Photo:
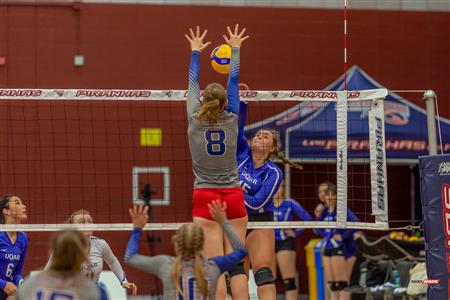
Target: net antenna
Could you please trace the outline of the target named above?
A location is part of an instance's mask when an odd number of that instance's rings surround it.
[[[338,199],[337,204],[337,222],[306,222],[302,221],[284,222],[255,222],[249,224],[249,228],[336,228],[388,229],[388,215],[386,173],[386,160],[384,134],[384,115],[383,100],[387,93],[387,89],[375,89],[371,90],[349,91],[296,90],[292,91],[242,91],[240,97],[257,102],[306,102],[310,105],[336,103],[336,124],[338,133],[347,132],[347,112],[352,103],[362,103],[368,106],[370,155],[371,214],[375,216],[375,222],[346,222],[346,212],[348,196],[347,160],[347,134],[337,134],[337,150],[336,155]],[[142,116],[142,110],[132,105],[146,105],[151,107],[161,105],[166,108],[177,103],[183,107],[187,92],[183,90],[96,90],[84,89],[80,90],[60,89],[0,89],[0,102],[12,111],[16,108],[24,112],[22,116],[11,114],[11,131],[18,127],[40,122],[40,110],[45,109],[51,113],[57,110],[69,116],[68,112],[79,106],[74,115],[82,118],[62,121],[79,122],[70,130],[82,130],[84,134],[98,137],[99,132],[90,132],[81,126],[81,122],[98,124],[96,106],[101,105],[100,109],[107,111],[108,105],[116,105],[116,111],[123,110],[122,104],[133,106],[130,111]],[[189,203],[190,195],[183,193],[183,199],[175,199],[172,187],[163,185],[158,191],[162,191],[167,201],[149,200],[152,205],[154,222],[146,225],[145,230],[175,230],[182,224],[191,220],[172,218],[166,223],[167,215],[158,222],[156,210],[161,208],[162,213],[190,209]],[[100,231],[121,231],[132,230],[132,223],[115,223],[115,217],[111,216],[109,223],[92,224],[64,224],[58,223],[9,225],[0,225],[0,230],[53,231],[70,228]],[[128,208],[134,203],[139,203],[138,192],[139,181],[136,180],[136,172],[130,169],[127,178],[128,185],[122,187],[129,190],[120,199],[123,211],[120,220],[126,220]],[[44,183],[42,177],[37,180],[33,176],[45,176],[44,172],[35,174],[33,170],[28,172],[26,181],[18,175],[19,184],[14,182],[12,186],[27,191],[27,180]],[[173,180],[175,170],[167,168],[165,172],[159,172],[166,178],[179,185],[180,178]],[[286,157],[290,157],[289,138],[295,128],[287,128],[284,136],[286,143]],[[180,126],[172,130],[185,137],[186,127]],[[177,122],[186,126],[185,117],[174,114]],[[286,184],[290,187],[290,167],[286,166]],[[183,207],[170,207],[174,200],[183,203]],[[39,164],[48,158],[38,157],[36,162],[31,162],[30,165]],[[7,143],[19,142],[22,148],[24,144],[19,139],[7,139]],[[61,135],[60,128],[54,128],[52,122],[48,128],[56,130],[57,135]],[[12,176],[13,181],[18,170],[7,170]],[[183,180],[192,171],[186,166]],[[83,186],[70,186],[66,189],[83,189]],[[53,115],[58,123],[61,119],[60,115]],[[64,133],[68,135],[81,134],[72,131]],[[14,145],[6,145],[8,149],[14,149]],[[26,157],[31,151],[21,153]],[[102,171],[101,176],[111,176]],[[43,145],[37,144],[38,149],[43,149]],[[295,105],[294,110],[303,107]],[[135,158],[141,164],[143,159]],[[89,174],[75,174],[82,177]],[[161,161],[166,159],[163,152]],[[48,122],[48,114],[43,121]],[[112,193],[108,196],[120,197]],[[11,186],[9,179],[5,183]],[[80,194],[90,196],[88,192]],[[26,136],[26,131],[19,134]],[[87,203],[94,200],[86,199]],[[155,117],[162,117],[156,113]],[[94,143],[91,148],[96,149]],[[101,207],[97,213],[105,208]],[[118,128],[119,131],[127,128]],[[74,174],[65,174],[69,177]],[[77,146],[83,147],[84,143]],[[171,124],[175,120],[170,119]],[[56,172],[53,176],[59,176]]]

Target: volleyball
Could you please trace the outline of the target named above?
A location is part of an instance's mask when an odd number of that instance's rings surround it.
[[[221,74],[228,74],[229,72],[229,66],[231,58],[231,48],[230,46],[226,44],[221,44],[223,45],[218,46],[212,51],[211,56],[211,64],[213,69],[217,72]]]

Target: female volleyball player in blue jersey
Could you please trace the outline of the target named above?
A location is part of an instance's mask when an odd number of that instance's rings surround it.
[[[216,221],[225,233],[233,249],[232,253],[222,256],[217,256],[207,259],[202,256],[202,250],[206,242],[206,237],[201,227],[197,223],[184,224],[178,229],[174,238],[176,256],[161,255],[153,256],[143,256],[138,253],[140,234],[148,219],[148,207],[136,206],[129,210],[134,228],[128,243],[125,256],[125,261],[132,266],[143,271],[156,275],[162,280],[164,289],[163,299],[174,300],[215,299],[217,282],[221,274],[231,269],[242,261],[247,254],[245,247],[239,236],[235,233],[226,217],[226,203],[218,201],[212,201],[208,206],[211,218]]]
[[[213,221],[209,212],[208,204],[217,199],[227,204],[227,215],[231,225],[235,230],[240,238],[244,241],[247,222],[247,216],[244,204],[243,193],[239,183],[237,171],[236,152],[238,128],[239,100],[239,92],[238,83],[240,63],[239,58],[241,45],[249,36],[244,36],[245,30],[239,31],[238,24],[233,31],[227,26],[229,36],[224,36],[226,42],[231,46],[232,50],[227,90],[221,85],[217,83],[211,83],[204,88],[202,100],[200,96],[199,75],[200,53],[211,43],[203,41],[206,35],[207,29],[201,34],[198,25],[195,33],[191,28],[189,35],[184,35],[191,45],[191,55],[189,71],[189,82],[187,98],[188,130],[189,147],[192,159],[193,171],[195,176],[192,213],[194,223],[200,225],[205,234],[204,256],[208,258],[230,252],[233,248],[224,236],[221,226]],[[235,290],[235,296],[242,299],[247,296],[241,294],[245,283],[247,287],[245,277],[231,282],[232,290]],[[224,299],[226,295],[225,281],[220,279],[217,298]],[[238,281],[242,283],[237,286]]]
[[[9,231],[7,232],[0,232],[0,300],[6,299],[10,296],[14,295],[19,285],[23,280],[22,271],[26,256],[28,245],[28,239],[24,232]],[[0,215],[2,224],[21,224],[27,220],[27,214],[26,207],[22,202],[20,198],[16,196],[4,196],[1,201],[0,205],[1,211]]]
[[[249,221],[273,221],[273,208],[274,210],[273,198],[279,187],[283,179],[283,174],[277,165],[268,159],[272,156],[276,156],[286,163],[292,164],[279,153],[280,142],[279,133],[273,130],[262,129],[258,131],[249,144],[244,134],[244,127],[247,116],[247,103],[241,100],[239,112],[239,126],[237,156],[239,177],[242,188],[244,192],[245,205],[247,210]],[[271,229],[256,229],[248,231],[246,239],[246,246],[249,252],[249,259],[255,279],[258,295],[260,299],[276,299],[276,291],[274,283],[274,274],[272,269],[274,264],[274,250],[275,246],[274,231]],[[230,274],[232,276],[245,272],[241,268]],[[242,89],[249,89],[243,84]],[[293,163],[294,167],[300,167]]]
[[[332,182],[328,181],[324,181],[319,184],[317,192],[317,195],[319,202],[316,206],[315,211],[314,209],[314,214],[317,220],[322,213],[325,206],[325,194],[328,189],[329,186],[334,185]]]
[[[296,300],[298,296],[298,290],[295,278],[296,272],[296,260],[295,237],[299,236],[302,231],[301,229],[291,230],[293,229],[275,229],[275,247],[276,261],[283,280],[285,291],[285,300]],[[284,193],[283,184],[281,184],[279,189],[274,198],[274,221],[292,221],[296,217],[301,220],[306,221],[311,221],[312,218],[308,212],[296,201],[292,199],[284,199]]]
[[[323,262],[326,280],[331,291],[331,300],[340,300],[349,299],[350,294],[342,290],[348,286],[349,280],[351,275],[348,271],[349,267],[346,260],[352,257],[355,252],[356,248],[350,248],[354,235],[355,230],[351,229],[315,229],[316,233],[324,237],[322,244],[324,249]],[[335,184],[330,184],[325,194],[325,207],[320,216],[316,219],[319,221],[336,221],[336,214],[337,192]],[[347,221],[354,222],[359,222],[359,219],[348,208],[347,213]],[[354,261],[352,258],[352,264],[353,268]]]

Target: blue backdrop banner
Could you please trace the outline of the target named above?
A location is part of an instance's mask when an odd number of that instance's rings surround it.
[[[291,159],[305,158],[316,159],[336,158],[336,102],[302,102],[285,111],[260,121],[247,125],[245,131],[246,137],[252,137],[260,128],[269,128],[278,130],[282,138],[283,150]],[[389,92],[384,102],[386,142],[386,158],[398,160],[417,159],[420,155],[428,155],[428,139],[426,111],[393,92]],[[350,103],[348,109],[348,158],[367,158],[369,154],[369,136],[368,113],[370,106],[366,103],[356,102]],[[365,90],[385,88],[356,65],[347,71],[347,90]],[[444,153],[450,153],[450,120],[441,118],[442,147]],[[343,75],[337,80],[323,90],[339,91],[344,89],[344,78]],[[289,146],[285,147],[288,142]]]

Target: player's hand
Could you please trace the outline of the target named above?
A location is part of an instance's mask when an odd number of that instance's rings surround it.
[[[239,91],[246,91],[250,90],[249,86],[245,83],[241,82],[238,84]]]
[[[5,293],[9,296],[14,295],[17,289],[17,286],[13,283],[8,281],[3,289]]]
[[[235,28],[233,33],[228,25],[227,29],[229,36],[223,35],[224,38],[227,44],[229,44],[231,47],[240,48],[242,43],[247,39],[249,38],[249,34],[244,37],[243,36],[246,30],[245,27],[240,33],[239,30],[239,24],[235,24]]]
[[[216,222],[221,223],[227,219],[226,216],[226,210],[227,206],[225,202],[221,203],[219,200],[215,200],[208,204],[209,211],[212,217]]]
[[[324,208],[324,205],[321,203],[319,203],[316,207],[314,211],[314,215],[315,213],[316,218],[320,216]]]
[[[148,220],[148,206],[138,205],[134,205],[132,209],[129,209],[129,213],[134,227],[137,228],[143,228],[147,222]]]
[[[290,237],[295,238],[296,236],[295,231],[291,229],[286,229],[285,232],[286,235]]]
[[[191,27],[189,30],[189,35],[185,34],[186,39],[188,40],[191,46],[191,50],[194,51],[202,51],[208,46],[212,43],[208,42],[204,43],[203,40],[207,34],[207,30],[204,30],[202,34],[200,36],[200,27],[196,25],[196,31],[195,35],[194,32]]]
[[[137,287],[134,283],[126,282],[127,281],[123,282],[122,286],[127,289],[131,290],[132,295],[137,295]]]
[[[342,235],[338,234],[334,234],[333,236],[333,240],[338,241],[342,241]]]

